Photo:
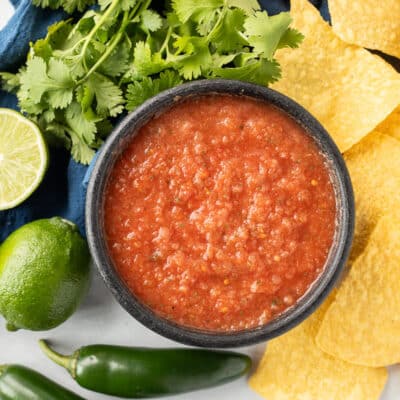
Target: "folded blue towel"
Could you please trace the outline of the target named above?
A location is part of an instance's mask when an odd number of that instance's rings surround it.
[[[72,160],[67,152],[61,149],[51,149],[49,168],[42,183],[36,192],[20,206],[11,210],[0,212],[0,243],[13,231],[22,225],[36,219],[57,216],[61,216],[75,222],[84,235],[84,207],[87,183],[90,172],[90,167],[79,164]],[[15,72],[25,60],[29,46],[29,42],[45,36],[48,26],[65,17],[64,13],[60,11],[44,10],[34,7],[29,0],[13,0],[15,13],[5,28],[0,31],[0,71],[6,71]],[[272,14],[289,9],[289,0],[264,0],[259,3]],[[15,96],[0,91],[0,107],[6,107],[18,109]],[[323,16],[328,20],[327,2],[315,0],[311,2],[319,7]]]

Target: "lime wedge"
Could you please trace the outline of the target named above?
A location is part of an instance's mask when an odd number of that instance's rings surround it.
[[[30,196],[40,184],[43,178],[47,167],[48,159],[47,147],[39,129],[36,125],[17,112],[9,109],[0,108],[0,210],[4,210],[12,208],[20,204]]]

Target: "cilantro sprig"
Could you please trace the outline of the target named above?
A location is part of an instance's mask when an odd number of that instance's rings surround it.
[[[26,63],[17,74],[0,73],[4,90],[16,92],[21,110],[37,123],[51,143],[60,143],[70,150],[74,159],[85,164],[90,162],[94,154],[112,128],[113,118],[126,110],[130,111],[161,91],[194,79],[230,78],[266,85],[279,79],[281,73],[279,65],[274,56],[276,50],[283,47],[297,47],[303,38],[302,34],[290,27],[291,19],[287,12],[270,17],[266,11],[261,11],[257,0],[173,0],[162,14],[150,8],[152,0],[99,0],[97,9],[87,10],[77,22],[72,19],[59,22],[49,27],[47,36],[32,44]],[[67,12],[82,11],[88,6],[93,4],[93,0],[33,0],[36,5],[54,8],[63,7]]]
[[[44,8],[48,8],[55,9],[62,8],[68,13],[72,13],[76,11],[80,11],[81,12],[85,10],[89,6],[93,5],[95,2],[95,0],[32,0],[32,3],[36,6]]]

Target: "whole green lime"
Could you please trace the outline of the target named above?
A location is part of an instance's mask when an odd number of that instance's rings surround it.
[[[48,219],[43,219],[26,224],[11,234],[0,247],[0,312],[7,321],[8,330],[26,329],[38,331],[51,329],[63,323],[76,309],[88,289],[90,270],[90,256],[86,242],[80,235],[76,225],[59,217]]]

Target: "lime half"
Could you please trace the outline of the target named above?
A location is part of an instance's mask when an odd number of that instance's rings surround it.
[[[20,204],[32,194],[39,185],[42,180],[47,167],[48,160],[48,156],[46,144],[38,127],[22,115],[13,110],[0,108],[0,210],[4,210],[12,208]]]

